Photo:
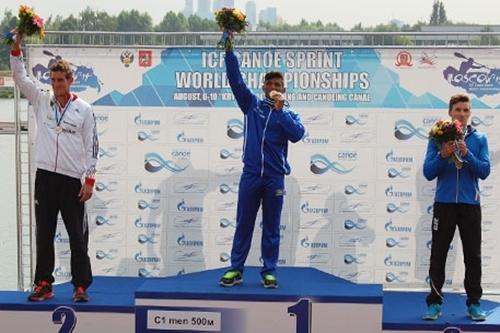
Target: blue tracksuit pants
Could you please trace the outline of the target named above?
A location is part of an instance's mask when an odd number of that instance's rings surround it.
[[[279,254],[280,234],[280,219],[284,197],[284,177],[274,177],[255,175],[244,171],[240,179],[237,212],[237,224],[231,254],[231,264],[232,268],[243,272],[245,262],[249,252],[257,213],[261,204],[263,214],[262,229],[261,251],[263,266],[261,273],[263,277],[266,274],[274,274],[276,269]]]

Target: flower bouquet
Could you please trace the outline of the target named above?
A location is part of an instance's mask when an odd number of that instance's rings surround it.
[[[4,33],[3,39],[5,44],[10,45],[14,43],[16,32],[26,36],[31,36],[37,34],[41,40],[45,37],[44,22],[43,18],[36,14],[32,7],[25,5],[21,5],[19,9],[16,30]]]
[[[458,145],[458,141],[464,138],[464,133],[461,125],[459,121],[457,120],[446,119],[437,121],[430,131],[429,135],[429,139],[433,141],[437,146],[440,151],[443,145],[449,141],[453,141],[455,145],[455,149],[453,153],[449,158],[450,162],[453,162],[458,169],[462,168],[463,164],[463,160],[460,156]]]
[[[223,35],[218,43],[218,47],[224,48],[227,50],[231,50],[233,46],[232,36],[235,32],[238,33],[242,33],[246,31],[246,28],[249,24],[246,19],[246,15],[240,10],[235,8],[227,8],[225,7],[215,12],[215,18],[218,25],[223,32]]]

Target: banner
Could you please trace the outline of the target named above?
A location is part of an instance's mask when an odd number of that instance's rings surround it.
[[[284,73],[288,100],[292,108],[299,113],[306,128],[306,134],[300,142],[289,146],[289,157],[292,173],[286,179],[286,195],[281,228],[280,265],[312,266],[355,282],[383,283],[391,287],[427,287],[430,252],[432,206],[436,183],[425,180],[422,170],[428,132],[436,120],[447,117],[448,97],[462,91],[472,97],[472,126],[487,134],[491,151],[492,171],[488,179],[480,184],[483,218],[483,284],[486,288],[500,286],[500,266],[498,238],[500,227],[493,222],[499,211],[498,151],[500,147],[498,130],[500,101],[500,49],[381,49],[359,48],[277,49],[236,49],[245,83],[260,96],[263,74],[276,69]],[[72,62],[76,75],[73,91],[93,105],[101,144],[95,197],[88,205],[90,216],[90,253],[95,275],[165,276],[227,266],[234,232],[239,178],[242,169],[243,115],[236,105],[225,75],[224,52],[213,48],[120,49],[96,48],[48,48],[39,46],[30,48],[29,72],[43,85],[49,84],[48,67],[54,59],[63,58]],[[464,270],[458,233],[450,249],[447,270],[446,287],[462,286]],[[56,236],[57,260],[56,276],[62,279],[69,278],[69,248],[67,236],[62,226]],[[261,215],[259,211],[248,265],[260,265]]]

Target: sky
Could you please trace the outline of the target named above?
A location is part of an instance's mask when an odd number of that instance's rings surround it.
[[[363,26],[372,26],[382,23],[387,23],[393,19],[401,20],[406,23],[413,24],[420,20],[428,21],[434,0],[343,0],[256,0],[258,12],[264,8],[272,6],[277,7],[278,15],[289,23],[297,23],[303,18],[309,21],[335,22],[345,29],[349,29],[361,22]],[[104,10],[112,14],[116,14],[123,10],[137,9],[142,12],[146,11],[152,16],[154,25],[158,23],[169,10],[183,11],[185,0],[91,0],[79,1],[57,0],[29,0],[25,3],[33,5],[43,17],[59,14],[65,17],[72,13],[78,13],[87,6],[97,10]],[[500,25],[500,0],[443,0],[448,18],[455,22],[464,22],[480,24]],[[9,9],[16,11],[21,2],[17,0],[2,0],[0,10]],[[235,6],[244,10],[246,0],[235,0]]]

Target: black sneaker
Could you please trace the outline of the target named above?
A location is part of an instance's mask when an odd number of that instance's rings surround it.
[[[89,298],[89,297],[84,287],[79,286],[74,289],[73,295],[72,297],[74,302],[88,302]]]
[[[261,281],[264,288],[277,288],[278,286],[278,282],[275,276],[271,274],[267,274],[263,276],[262,281]]]
[[[55,296],[52,290],[52,286],[49,282],[45,281],[40,281],[34,285],[33,290],[28,297],[29,302],[30,301],[43,301],[51,298]]]
[[[243,282],[242,275],[238,270],[230,270],[225,273],[221,279],[220,278],[219,284],[224,287],[232,287]]]

